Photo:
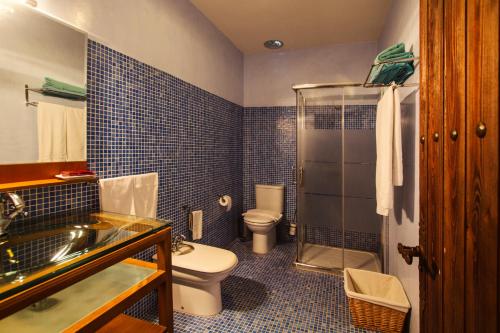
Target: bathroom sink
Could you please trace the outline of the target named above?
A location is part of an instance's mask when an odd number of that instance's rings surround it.
[[[38,219],[29,220],[22,223],[13,223],[8,233],[0,237],[0,255],[3,259],[0,263],[0,286],[11,283],[16,280],[47,267],[69,260],[79,255],[86,253],[92,249],[114,241],[120,236],[120,230],[111,223],[105,220],[92,217],[88,215],[81,215],[67,216],[44,220]],[[37,251],[37,261],[30,260],[24,253],[30,253],[35,247]],[[130,231],[124,231],[125,235]]]
[[[187,254],[191,253],[194,249],[195,248],[191,245],[187,244],[181,244],[178,249],[177,251],[173,252],[172,251],[172,255],[178,256]]]

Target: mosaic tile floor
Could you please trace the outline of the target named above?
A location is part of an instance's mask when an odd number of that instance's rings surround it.
[[[229,249],[238,255],[239,264],[232,274],[222,283],[223,303],[224,310],[219,315],[209,318],[202,318],[179,313],[175,313],[174,317],[175,333],[191,332],[305,332],[366,332],[350,325],[349,313],[346,299],[343,289],[343,282],[341,277],[321,273],[301,271],[296,269],[292,266],[295,256],[295,244],[291,243],[279,245],[265,256],[254,255],[251,250],[251,243],[242,243],[236,240]]]

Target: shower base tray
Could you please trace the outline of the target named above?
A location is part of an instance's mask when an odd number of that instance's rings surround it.
[[[302,269],[328,272],[336,274],[342,274],[344,267],[367,270],[377,272],[381,272],[381,264],[378,255],[375,253],[348,249],[344,249],[344,263],[342,263],[342,248],[332,247],[321,245],[305,243],[303,247],[302,254],[302,260],[299,262],[295,262],[295,266]]]

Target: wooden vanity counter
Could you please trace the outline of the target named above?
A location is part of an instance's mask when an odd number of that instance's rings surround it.
[[[7,236],[0,239],[0,331],[39,332],[106,332],[123,327],[123,333],[135,328],[142,332],[173,332],[173,318],[171,284],[171,229],[169,221],[101,212],[92,214],[74,215],[45,219],[37,219],[12,223]],[[155,289],[159,292],[158,302],[159,325],[132,318],[121,313]],[[158,264],[130,258],[155,245],[158,256]]]

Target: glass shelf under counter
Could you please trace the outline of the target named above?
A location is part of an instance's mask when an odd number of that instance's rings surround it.
[[[0,321],[0,332],[48,333],[53,332],[72,331],[71,327],[77,324],[82,320],[110,302],[115,302],[119,298],[123,298],[149,282],[159,278],[161,272],[157,271],[155,264],[142,263],[138,260],[128,259],[105,269],[77,283],[23,309]]]

